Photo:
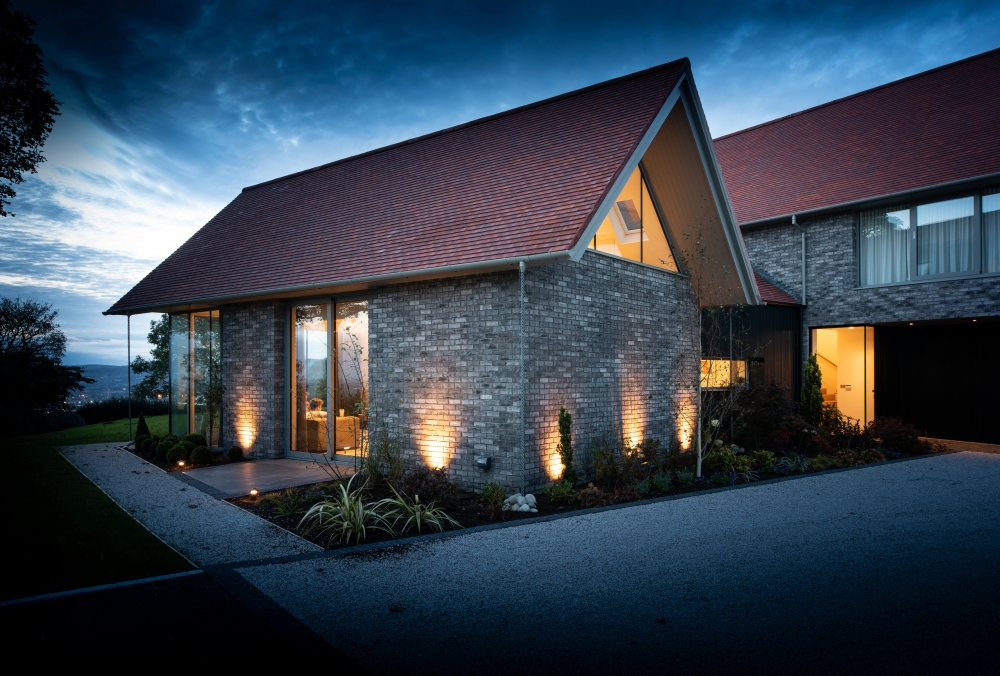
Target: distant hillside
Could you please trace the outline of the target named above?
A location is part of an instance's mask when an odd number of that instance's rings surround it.
[[[85,390],[76,393],[68,399],[71,405],[77,406],[90,401],[99,401],[115,397],[126,397],[128,390],[128,367],[123,365],[112,365],[91,364],[82,366],[86,376],[95,380],[94,383],[85,385]],[[135,385],[142,376],[135,376]]]

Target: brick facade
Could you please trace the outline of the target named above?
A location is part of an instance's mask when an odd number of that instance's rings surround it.
[[[694,416],[698,367],[698,309],[689,278],[589,251],[582,260],[527,269],[525,282],[526,439],[523,481],[528,490],[537,490],[559,473],[557,416],[561,405],[574,415],[574,443],[581,466],[586,464],[591,439],[618,429],[634,441],[652,437],[666,441],[687,435]],[[471,490],[491,480],[515,490],[522,484],[520,452],[521,404],[519,345],[519,273],[512,271],[376,288],[369,295],[369,385],[373,431],[381,424],[398,433],[408,462],[447,467],[449,476]],[[276,301],[237,304],[222,308],[225,399],[223,432],[227,443],[238,443],[257,457],[279,457],[287,442],[284,403],[284,304]],[[493,467],[485,473],[474,464],[477,456],[491,456]]]
[[[229,305],[221,308],[223,359],[223,383],[226,389],[224,394],[222,430],[224,444],[240,444],[245,455],[260,458],[280,457],[285,446],[284,385],[284,315],[283,304],[277,300]]]
[[[986,276],[935,282],[919,282],[872,288],[860,288],[858,282],[858,249],[855,212],[844,212],[800,222],[807,233],[806,307],[803,312],[803,358],[809,354],[809,329],[814,327],[965,318],[1000,315],[1000,276]],[[743,235],[752,264],[801,298],[801,237],[798,229],[788,223],[780,225],[744,231]]]
[[[656,437],[666,441],[677,435],[679,406],[690,416],[694,402],[693,387],[697,369],[697,308],[689,279],[616,258],[588,252],[581,261],[528,269],[526,276],[526,431],[524,484],[535,491],[559,471],[556,449],[558,412],[561,405],[574,415],[574,444],[583,462],[592,439],[620,425],[633,438]],[[373,404],[403,435],[404,449],[416,460],[441,465],[449,453],[448,471],[456,480],[473,489],[492,479],[513,490],[521,486],[518,273],[501,273],[382,288],[373,293],[370,308],[370,367]],[[474,466],[476,455],[492,456],[493,468],[486,473]]]

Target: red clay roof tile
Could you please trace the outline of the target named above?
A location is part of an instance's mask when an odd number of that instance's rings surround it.
[[[686,59],[245,189],[242,193],[107,311],[117,313],[168,307],[212,298],[235,297],[394,273],[567,250],[576,243],[598,205],[689,64]]]
[[[764,302],[771,303],[789,305],[801,305],[800,301],[795,298],[784,291],[754,270],[754,275],[760,297]]]
[[[744,224],[992,174],[1000,173],[1000,53],[999,49],[716,139],[714,146],[738,222]]]

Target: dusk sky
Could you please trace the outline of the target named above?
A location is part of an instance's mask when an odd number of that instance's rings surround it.
[[[1000,46],[1000,3],[862,2],[836,5],[788,2],[688,3],[340,3],[326,2],[191,3],[15,2],[14,6],[38,19],[35,39],[42,48],[52,90],[63,106],[44,151],[48,161],[20,187],[11,208],[17,217],[0,219],[0,294],[52,302],[69,339],[67,364],[125,364],[125,319],[100,314],[238,194],[242,187],[686,56],[690,61],[713,137],[722,135]],[[132,317],[133,353],[148,353],[145,337],[152,314]]]

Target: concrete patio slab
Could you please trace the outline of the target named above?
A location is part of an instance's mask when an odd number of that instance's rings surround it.
[[[222,499],[247,495],[252,487],[262,492],[276,490],[331,480],[333,477],[328,469],[318,463],[287,459],[272,459],[215,466],[188,470],[181,473],[186,476],[210,487],[213,495]],[[350,463],[336,464],[342,476],[350,476],[354,473],[353,458]]]

